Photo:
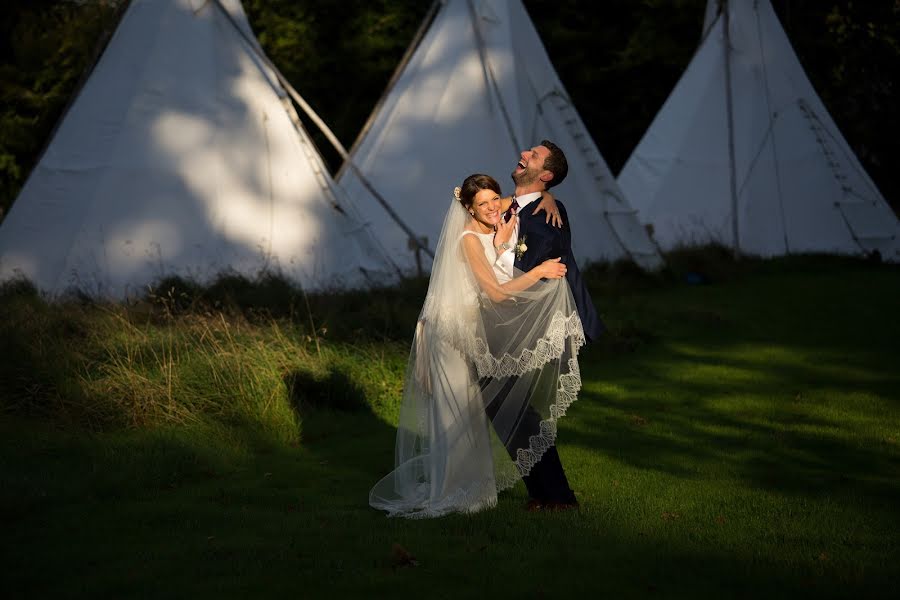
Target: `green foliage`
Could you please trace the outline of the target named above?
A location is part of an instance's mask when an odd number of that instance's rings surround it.
[[[895,166],[900,158],[900,115],[892,107],[897,106],[899,93],[895,72],[900,64],[900,3],[889,0],[866,2],[847,0],[824,2],[798,2],[794,0],[774,3],[781,11],[790,38],[817,91],[864,166],[896,212],[900,212],[900,183]]]
[[[81,297],[48,304],[27,281],[16,280],[0,285],[0,312],[7,316],[0,324],[0,354],[7,358],[0,365],[0,410],[21,416],[36,417],[68,427],[106,430],[214,423],[242,423],[282,443],[300,438],[300,413],[312,409],[369,410],[369,405],[384,406],[398,397],[402,363],[385,363],[385,348],[401,356],[407,350],[409,330],[421,303],[422,286],[408,284],[397,288],[310,296],[279,278],[267,274],[254,281],[226,274],[206,287],[172,277],[162,281],[143,299],[120,305],[100,303]]]
[[[616,0],[588,10],[585,3],[533,0],[525,3],[560,77],[613,172],[619,171],[677,81],[699,43],[705,0],[649,0],[642,2]]]
[[[611,0],[600,4],[572,0],[524,0],[558,72],[614,173],[621,168],[689,61],[699,42],[704,0]],[[243,5],[266,52],[348,147],[354,142],[431,4],[422,0],[348,0],[339,6],[319,0],[246,0]],[[900,156],[897,87],[893,73],[900,62],[900,7],[895,0],[853,1],[772,0],[816,89],[881,191],[896,210],[900,204],[900,182],[894,168]],[[123,2],[78,2],[60,0],[32,3],[18,0],[4,4],[8,15],[0,28],[0,99],[0,210],[8,209],[83,74],[88,71]],[[309,125],[315,141],[334,170],[341,161],[324,137]]]
[[[430,3],[419,0],[349,0],[341,3],[340,10],[336,10],[333,3],[310,0],[251,0],[244,3],[245,10],[266,53],[326,122],[346,147],[351,145],[380,95],[426,12]],[[342,160],[313,125],[307,127],[318,147],[335,170]]]
[[[0,25],[0,122],[0,218],[8,210],[47,141],[57,121],[82,79],[94,64],[109,34],[116,23],[121,1],[94,2],[51,1],[31,2],[15,0],[4,3],[5,17]]]

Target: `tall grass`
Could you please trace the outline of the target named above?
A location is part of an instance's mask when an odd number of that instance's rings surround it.
[[[582,394],[560,426],[560,455],[583,506],[578,512],[524,513],[525,490],[521,486],[501,495],[496,510],[425,521],[390,520],[366,505],[366,492],[391,467],[397,408],[412,327],[424,293],[424,281],[408,281],[395,288],[310,296],[276,278],[249,280],[228,276],[206,287],[170,278],[141,300],[114,306],[79,297],[48,303],[24,283],[0,290],[0,457],[0,516],[6,543],[0,546],[0,595],[11,597],[348,597],[420,595],[427,588],[435,598],[527,597],[832,598],[897,596],[900,413],[896,309],[900,286],[896,267],[823,257],[733,261],[727,251],[713,249],[674,256],[667,271],[650,276],[623,264],[591,267],[585,274],[609,331],[581,354]],[[392,548],[397,543],[416,557],[417,567]]]
[[[0,409],[9,413],[40,418],[61,427],[72,426],[96,430],[195,424],[210,421],[250,425],[282,442],[298,442],[302,408],[371,409],[389,419],[395,414],[402,384],[403,362],[428,281],[414,278],[392,287],[312,294],[269,272],[252,279],[227,273],[205,286],[175,276],[158,281],[143,298],[112,304],[76,294],[49,303],[26,281],[13,281],[0,285],[0,381]],[[639,298],[642,294],[676,290],[687,284],[715,284],[737,281],[762,273],[866,268],[867,262],[848,258],[798,256],[772,261],[747,258],[736,263],[727,248],[715,246],[671,252],[664,271],[647,274],[628,262],[592,265],[584,273],[608,330],[595,348],[609,355],[627,354],[655,341],[665,319],[655,321]],[[720,324],[717,315],[698,305],[689,318],[713,326]]]
[[[84,298],[46,303],[28,283],[13,282],[0,289],[0,308],[6,316],[0,323],[0,351],[5,358],[0,366],[0,404],[6,412],[36,417],[59,425],[99,430],[146,428],[168,425],[192,426],[213,421],[251,426],[280,444],[300,441],[302,408],[321,407],[351,410],[363,408],[368,397],[377,404],[382,397],[399,396],[399,374],[384,377],[382,353],[373,346],[373,335],[358,335],[354,345],[339,341],[325,344],[332,321],[339,332],[353,322],[352,318],[335,320],[328,311],[297,313],[294,304],[299,291],[270,278],[258,285],[230,275],[205,288],[191,287],[183,281],[166,280],[161,292],[152,292],[140,301],[122,304],[96,303]],[[393,322],[388,315],[380,346],[400,343],[391,339]],[[355,292],[345,296],[344,307],[358,303]],[[312,298],[321,307],[321,297]]]

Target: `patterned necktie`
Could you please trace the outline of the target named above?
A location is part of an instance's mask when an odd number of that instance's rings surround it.
[[[519,208],[519,205],[514,195],[512,201],[505,215],[504,221],[508,222],[512,217],[512,216],[516,215]]]

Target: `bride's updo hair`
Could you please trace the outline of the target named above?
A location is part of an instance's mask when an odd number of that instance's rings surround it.
[[[463,207],[467,210],[472,206],[476,194],[480,191],[486,189],[490,189],[499,195],[501,192],[501,188],[495,179],[488,175],[482,174],[474,174],[467,177],[461,186],[458,198]]]

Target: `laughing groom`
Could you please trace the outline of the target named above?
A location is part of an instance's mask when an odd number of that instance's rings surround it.
[[[571,248],[571,232],[564,204],[557,198],[556,203],[563,221],[562,227],[558,228],[549,223],[543,214],[534,215],[532,210],[521,210],[533,202],[539,202],[544,191],[562,182],[568,173],[568,163],[562,150],[549,140],[544,140],[538,145],[521,153],[519,161],[511,175],[515,185],[512,212],[518,215],[517,231],[513,231],[512,240],[527,240],[526,249],[523,253],[505,252],[497,259],[506,263],[497,265],[510,274],[513,267],[525,273],[548,259],[559,257],[567,267],[566,278],[572,293],[587,341],[595,340],[603,332],[603,327],[584,282]],[[575,508],[579,503],[570,487],[555,445],[549,448],[527,476],[523,478],[531,498],[526,508],[530,510]],[[523,414],[523,426],[519,428],[523,436],[538,434],[540,427],[540,416],[532,408]]]

